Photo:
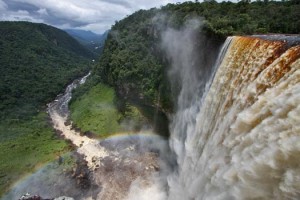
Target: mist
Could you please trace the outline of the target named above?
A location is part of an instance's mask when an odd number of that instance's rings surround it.
[[[94,193],[98,193],[100,188],[95,188],[92,183],[91,176],[88,170],[84,167],[83,161],[78,154],[71,153],[70,155],[68,154],[46,165],[42,168],[33,174],[29,176],[24,178],[14,185],[8,194],[3,197],[3,200],[16,200],[27,193],[34,195],[38,195],[46,199],[50,199],[61,196],[69,196],[75,199],[82,199],[88,196],[93,196]],[[76,158],[76,163],[70,164],[75,161]]]
[[[171,116],[169,127],[170,131],[170,136],[169,145],[172,151],[166,156],[173,161],[167,166],[160,166],[160,173],[152,175],[152,181],[154,182],[147,187],[143,187],[139,181],[135,181],[131,186],[127,200],[148,199],[156,200],[179,199],[186,199],[185,190],[179,182],[178,177],[179,168],[185,153],[185,147],[184,145],[186,137],[195,133],[196,116],[200,109],[202,96],[215,69],[214,66],[218,53],[218,44],[206,36],[203,31],[203,19],[190,19],[186,21],[184,26],[180,30],[173,28],[163,26],[166,24],[164,15],[158,15],[153,19],[157,24],[158,29],[163,30],[160,35],[161,41],[160,45],[167,59],[170,66],[168,70],[168,77],[170,82],[176,109],[175,115]]]
[[[137,200],[153,200],[184,199],[185,195],[178,178],[181,163],[185,156],[185,141],[187,137],[195,133],[196,115],[200,109],[202,96],[206,89],[207,83],[214,71],[213,65],[217,56],[217,44],[212,40],[208,39],[202,31],[203,25],[203,19],[188,19],[180,30],[165,26],[165,17],[162,15],[154,17],[160,30],[160,46],[170,66],[167,71],[175,103],[176,112],[170,118],[169,130],[171,135],[169,141],[164,138],[157,136],[153,133],[153,127],[145,123],[141,127],[141,132],[136,135],[120,135],[97,142],[91,140],[96,147],[105,151],[104,156],[89,158],[94,170],[86,175],[88,188],[81,188],[77,185],[78,180],[74,179],[55,163],[50,164],[15,186],[5,199],[16,199],[26,193],[37,194],[45,198],[51,198],[61,196],[68,196],[78,199],[85,199],[89,198],[107,200],[114,199]],[[67,99],[60,95],[58,100],[54,101],[55,106],[49,106],[60,111],[67,103],[71,98],[70,90],[66,90]],[[126,130],[133,131],[137,125],[132,121],[124,120],[121,124]],[[57,113],[63,116],[61,120],[65,120],[69,112],[67,106],[64,111]],[[65,123],[61,123],[60,129],[64,130]],[[118,34],[112,33],[116,39]],[[86,80],[87,75],[83,80],[81,84]],[[86,148],[80,146],[79,150]],[[84,154],[85,151],[78,151]]]

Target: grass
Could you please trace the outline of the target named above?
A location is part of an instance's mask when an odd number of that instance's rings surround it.
[[[38,115],[26,120],[7,119],[0,122],[0,198],[9,189],[12,184],[24,176],[37,170],[40,166],[52,161],[69,150],[70,148],[66,141],[58,139],[51,126],[47,121],[47,114],[41,111]],[[79,128],[83,131],[90,131],[102,137],[110,136],[111,134],[130,130],[124,124],[136,127],[144,122],[144,118],[136,107],[128,105],[123,113],[119,112],[115,104],[116,97],[113,88],[99,84],[89,89],[85,94],[77,98],[70,106],[72,119]]]
[[[0,196],[4,194],[12,183],[18,180],[23,176],[36,170],[38,166],[55,159],[60,155],[68,150],[68,146],[66,142],[57,138],[52,128],[47,122],[47,114],[41,112],[30,120],[24,121],[5,120],[0,123],[0,161]]]
[[[130,105],[126,105],[125,112],[121,113],[117,108],[116,103],[116,97],[114,89],[105,85],[101,84],[97,84],[88,91],[71,103],[70,107],[71,115],[71,119],[81,130],[83,132],[89,131],[101,137],[106,137],[115,133],[135,130],[139,128],[141,124],[145,122],[145,118],[141,114],[138,109]]]
[[[80,97],[70,105],[71,116],[71,120],[84,132],[86,131],[90,131],[98,135],[103,136],[108,135],[112,133],[121,131],[121,127],[118,122],[121,118],[121,116],[117,109],[114,105],[114,101],[115,95],[114,90],[102,84],[98,84],[90,89],[87,93]]]

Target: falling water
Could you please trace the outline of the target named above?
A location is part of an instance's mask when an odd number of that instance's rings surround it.
[[[215,75],[211,72],[212,82],[206,82],[206,90],[200,94],[201,99],[185,95],[185,86],[182,87],[179,97],[177,114],[173,119],[170,144],[177,156],[178,170],[169,179],[169,199],[175,200],[226,199],[300,199],[300,193],[300,58],[300,45],[292,45],[285,40],[270,40],[253,37],[234,37],[227,40],[219,57],[220,63]],[[180,99],[189,98],[189,105],[184,105]],[[192,72],[185,68],[187,76]],[[193,90],[198,91],[196,86]],[[202,84],[197,81],[198,86]]]
[[[231,37],[226,40],[214,65],[210,65],[205,56],[208,50],[204,45],[205,38],[199,43],[201,51],[195,47],[201,23],[191,20],[183,30],[168,29],[162,35],[162,44],[172,65],[169,76],[178,95],[177,110],[170,125],[171,133],[169,144],[177,159],[176,168],[173,172],[173,163],[165,140],[152,135],[119,136],[100,141],[93,140],[72,132],[64,122],[68,114],[67,104],[71,97],[71,91],[76,85],[84,83],[86,77],[68,87],[65,94],[60,96],[49,105],[49,113],[53,120],[55,127],[71,139],[89,165],[96,186],[96,190],[83,195],[81,199],[87,199],[166,200],[188,200],[279,199],[300,199],[300,45],[293,43],[293,39],[262,37]],[[9,194],[7,199],[12,199],[10,195],[19,196],[33,186],[40,186],[39,191],[50,197],[48,185],[36,184],[35,179],[47,182],[48,175],[43,169],[24,182]],[[72,180],[70,179],[66,188],[72,190]],[[45,179],[37,179],[44,173]],[[169,182],[165,185],[165,176]],[[99,150],[105,150],[102,155]],[[58,191],[53,191],[53,196]],[[61,186],[63,182],[54,188]]]

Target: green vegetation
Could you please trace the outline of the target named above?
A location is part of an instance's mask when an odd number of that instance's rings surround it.
[[[0,127],[1,136],[0,141],[0,190],[0,194],[2,194],[8,189],[9,185],[27,173],[34,171],[38,165],[52,160],[70,148],[64,140],[60,140],[56,137],[51,128],[47,123],[47,116],[45,113],[41,113],[36,116],[34,116],[29,120],[23,122],[10,120],[2,121],[1,120]]]
[[[71,118],[74,123],[80,128],[82,132],[91,132],[101,137],[105,137],[115,133],[126,131],[133,131],[139,129],[144,120],[140,113],[138,109],[134,107],[127,104],[122,112],[118,105],[115,93],[113,89],[107,86],[102,84],[97,84],[99,85],[92,86],[87,93],[77,98],[76,97],[76,90],[75,93],[75,98],[70,105],[71,114]]]
[[[88,71],[88,66],[87,57],[91,54],[86,50],[74,39],[66,33],[58,29],[42,24],[36,24],[24,22],[0,22],[0,66],[1,70],[0,79],[0,120],[9,117],[15,119],[26,118],[37,113],[41,106],[52,100],[64,87],[64,86],[75,78],[82,75]]]
[[[91,80],[74,93],[74,99],[79,99],[71,103],[72,118],[77,126],[84,131],[90,131],[102,134],[120,130],[120,115],[117,114],[117,110],[122,113],[124,106],[129,104],[137,106],[144,116],[153,124],[158,125],[155,129],[168,136],[167,123],[167,118],[164,113],[171,113],[174,108],[170,86],[167,76],[167,72],[170,64],[160,45],[162,33],[168,28],[179,29],[183,28],[186,21],[197,18],[203,22],[202,29],[199,29],[199,41],[195,40],[195,44],[202,44],[200,40],[205,40],[205,51],[211,51],[206,58],[206,65],[211,66],[217,51],[227,36],[232,35],[260,34],[269,33],[300,33],[300,5],[295,1],[276,2],[272,1],[259,1],[251,3],[247,1],[242,1],[238,3],[226,2],[218,3],[214,1],[206,1],[202,3],[194,2],[187,2],[180,4],[169,4],[158,9],[140,10],[120,21],[116,22],[109,33],[99,62],[93,70]],[[121,105],[113,104],[112,92],[107,95],[103,85],[108,85],[114,89]],[[110,126],[106,125],[110,121]]]
[[[56,95],[60,93],[68,83],[75,78],[84,74],[89,70],[88,61],[92,54],[83,47],[74,39],[65,32],[53,27],[47,25],[24,22],[0,22],[0,67],[1,71],[0,78],[0,159],[0,197],[11,184],[22,176],[36,169],[37,166],[53,159],[68,149],[68,145],[63,141],[56,138],[53,130],[47,121],[48,119],[45,110],[46,104],[54,99]]]
[[[68,30],[64,30],[73,37],[84,46],[92,52],[94,53],[95,57],[98,57],[102,52],[104,45],[108,32],[109,31],[107,31],[102,34],[97,34],[90,31],[87,31],[75,29],[66,29]]]
[[[162,8],[160,12],[164,13],[171,19],[169,22],[172,26],[179,27],[184,23],[186,19],[193,17],[202,17],[204,21],[204,26],[205,32],[224,38],[230,35],[245,35],[271,33],[277,33],[300,34],[300,5],[299,1],[292,0],[292,1],[255,1],[251,2],[242,0],[237,3],[229,2],[225,2],[218,3],[212,0],[201,3],[186,2],[178,5],[170,4]]]
[[[112,28],[105,45],[103,53],[99,62],[95,70],[99,80],[115,88],[118,95],[129,100],[138,100],[153,107],[158,104],[161,111],[168,112],[172,112],[172,104],[170,88],[166,75],[169,64],[167,59],[160,47],[160,41],[161,33],[168,28],[181,29],[187,20],[196,18],[202,20],[203,24],[203,29],[199,30],[199,40],[204,35],[210,40],[212,45],[220,46],[228,35],[234,35],[261,34],[270,33],[283,33],[296,34],[300,33],[300,6],[299,1],[259,1],[248,3],[251,1],[241,1],[238,3],[226,2],[218,3],[215,1],[206,1],[202,3],[194,2],[187,2],[180,4],[169,4],[159,9],[141,10],[116,23]],[[195,45],[199,42],[195,40]]]
[[[158,103],[157,98],[158,93],[169,94],[169,89],[168,87],[162,60],[157,46],[158,38],[151,34],[151,24],[156,13],[156,9],[152,9],[148,11],[141,10],[119,22],[116,23],[109,34],[99,63],[95,70],[101,81],[114,87],[118,94],[123,98],[135,101],[139,99],[145,103],[151,105],[159,103],[163,103],[165,108],[170,108],[169,101],[164,94]]]
[[[77,126],[84,131],[91,131],[102,136],[112,133],[129,129],[122,125],[127,124],[137,130],[145,120],[140,113],[145,108],[143,113],[149,120],[160,111],[165,113],[173,110],[170,88],[166,73],[170,64],[160,46],[161,33],[168,28],[181,29],[187,20],[195,18],[202,19],[203,29],[199,30],[199,36],[204,35],[216,44],[210,43],[216,46],[220,45],[228,35],[238,35],[274,33],[300,34],[300,6],[299,1],[259,1],[255,2],[241,1],[239,3],[207,1],[202,3],[194,2],[187,2],[180,4],[169,4],[159,9],[141,10],[116,23],[109,34],[100,61],[94,69],[91,80],[74,93],[74,99],[71,104],[72,118]],[[33,170],[39,164],[50,160],[68,148],[65,142],[58,140],[45,120],[46,116],[44,112],[46,103],[50,102],[71,80],[84,74],[89,70],[88,61],[94,56],[66,33],[58,29],[42,24],[36,24],[24,22],[0,22],[0,121],[0,195],[16,180],[21,176]],[[139,105],[138,109],[131,106],[132,104]]]
[[[100,135],[113,133],[118,132],[122,129],[118,123],[120,116],[113,102],[115,96],[114,91],[110,88],[103,85],[97,85],[92,87],[88,92],[77,100],[72,103],[70,107],[71,113],[71,118],[75,123],[79,127],[80,127],[82,131],[91,131],[95,133]]]

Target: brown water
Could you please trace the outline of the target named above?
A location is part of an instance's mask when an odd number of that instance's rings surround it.
[[[170,182],[171,190],[169,198],[173,200],[190,199],[286,199],[300,199],[300,67],[300,46],[291,46],[285,39],[274,40],[251,37],[234,37],[227,43],[230,43],[227,51],[204,98],[199,112],[192,114],[191,118],[197,119],[195,123],[187,122],[188,130],[193,130],[187,134],[182,146],[178,149],[178,134],[172,134],[171,143],[178,156],[179,174],[173,176]],[[182,128],[181,132],[186,132]]]

